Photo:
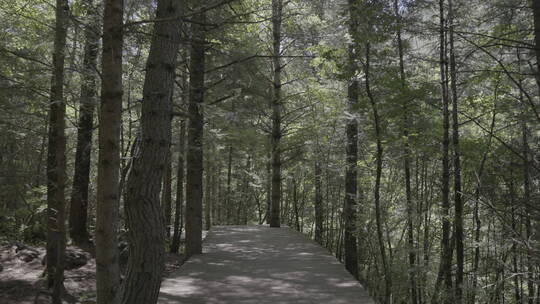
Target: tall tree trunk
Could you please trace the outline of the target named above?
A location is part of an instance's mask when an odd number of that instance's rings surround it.
[[[211,161],[210,151],[208,151],[207,159],[206,164],[206,180],[205,185],[206,189],[204,197],[204,206],[205,226],[205,230],[210,230],[212,223],[212,218],[211,214],[212,210],[212,195],[211,197],[212,181],[213,167]]]
[[[448,83],[448,79],[447,75],[448,67],[446,32],[446,24],[444,8],[444,0],[439,0],[440,34],[440,73],[443,115],[443,128],[442,151],[442,176],[441,180],[442,186],[442,201],[441,208],[442,226],[441,249],[441,257],[440,270],[444,282],[443,303],[449,304],[453,301],[451,300],[452,290],[452,276],[451,272],[452,256],[452,252],[450,244],[450,226],[449,215],[450,203],[449,199],[450,183],[449,152],[449,129],[450,125]]]
[[[532,0],[532,4],[534,24],[535,54],[536,52],[537,66],[536,77],[537,81],[537,85],[540,93],[540,1],[536,0]],[[529,214],[529,218],[532,217],[536,220],[534,220],[535,225],[531,227],[531,232],[535,237],[535,243],[540,245],[540,215],[537,209],[535,214]],[[540,284],[537,282],[537,291],[536,302],[540,304]],[[536,262],[538,268],[540,271],[540,265]],[[539,250],[536,247],[535,250]]]
[[[523,173],[523,183],[524,197],[523,197],[525,229],[525,235],[527,239],[526,248],[527,265],[528,269],[527,274],[528,304],[533,304],[535,297],[535,280],[534,276],[535,272],[535,267],[532,256],[531,245],[533,230],[531,219],[533,211],[531,207],[531,190],[530,159],[530,149],[528,140],[529,134],[527,123],[527,113],[524,100],[523,91],[519,90],[519,99],[522,106],[521,121],[522,145]],[[540,8],[538,8],[538,1],[533,1],[533,5],[535,16],[535,28],[536,26],[536,13],[540,13]],[[521,71],[522,60],[519,48],[517,52],[518,71]],[[523,83],[522,77],[519,77],[517,86],[522,87]]]
[[[102,82],[99,133],[98,177],[97,194],[96,229],[96,254],[97,304],[116,304],[120,302],[120,272],[118,260],[117,233],[119,214],[120,134],[123,90],[122,85],[123,16],[123,0],[109,0],[105,2],[103,26]]]
[[[520,283],[520,276],[516,275],[519,273],[518,262],[517,242],[514,239],[511,249],[512,253],[512,270],[514,274],[513,283],[515,304],[522,304],[521,298]],[[511,220],[512,218],[511,227],[513,235],[517,230],[518,232],[517,225],[516,210],[517,204],[511,200]]]
[[[282,13],[283,5],[282,0],[272,0],[272,21],[273,43],[273,52],[272,56],[273,62],[273,89],[272,112],[272,199],[270,221],[270,227],[280,227],[280,218],[281,186],[281,141],[282,133],[281,126],[283,102],[281,96],[281,72],[282,68],[281,61],[281,41]]]
[[[178,253],[179,251],[182,232],[184,229],[185,217],[184,198],[185,167],[186,145],[186,119],[181,119],[179,125],[178,148],[177,178],[175,208],[173,228],[173,237],[171,242],[170,251],[172,253]],[[187,39],[188,35],[185,33],[188,31],[187,24],[182,22],[181,40],[183,40],[180,45],[180,55],[184,61],[179,68],[181,80],[181,90],[180,94],[181,98],[180,106],[184,111],[189,101],[189,95],[188,70],[189,60],[188,55],[189,51],[188,47],[189,45]],[[185,13],[187,5],[186,1],[181,1],[180,6],[180,11]]]
[[[53,304],[62,304],[64,273],[64,259],[66,242],[65,237],[65,194],[66,172],[66,154],[65,119],[66,108],[64,97],[64,67],[68,17],[69,9],[67,0],[56,0],[56,19],[53,58],[53,67],[50,93],[48,139],[47,178],[47,267],[47,287],[52,290]]]
[[[303,220],[305,217],[306,207],[305,209],[306,204],[306,200],[307,186],[308,180],[306,176],[303,176],[302,181],[302,197],[301,199],[299,216],[302,220],[299,227],[301,229],[299,230],[302,234],[304,231],[304,226],[305,224]],[[311,231],[308,233],[311,234]]]
[[[80,245],[88,245],[89,241],[89,235],[87,227],[87,216],[91,153],[92,148],[93,116],[96,103],[97,60],[100,35],[98,6],[94,2],[94,0],[86,0],[83,4],[85,7],[87,21],[85,25],[85,41],[79,115],[77,138],[77,144],[74,168],[72,195],[71,196],[69,220],[69,228],[70,236],[75,244]]]
[[[252,158],[251,153],[252,152],[248,151],[246,163],[246,167],[244,171],[245,178],[244,184],[243,195],[244,199],[242,201],[243,206],[242,207],[243,214],[242,217],[242,225],[247,225],[249,215],[248,214],[251,209],[250,207],[252,203],[251,200],[250,196],[251,190],[250,182],[251,174],[251,166],[252,168],[251,162]]]
[[[171,234],[171,228],[172,206],[172,155],[171,151],[168,151],[167,160],[165,166],[165,172],[163,180],[163,184],[161,201],[161,205],[163,209],[164,215],[165,238],[170,238]]]
[[[321,164],[319,160],[315,160],[315,168],[314,172],[315,178],[315,196],[314,200],[315,210],[315,231],[314,236],[315,240],[318,244],[323,245],[323,232],[324,212],[322,190],[322,173]]]
[[[527,275],[528,304],[534,304],[535,296],[535,270],[530,242],[532,241],[532,228],[531,219],[532,211],[529,206],[533,203],[531,202],[530,171],[530,159],[530,150],[528,140],[528,135],[529,131],[525,119],[522,119],[522,144],[523,166],[523,181],[524,197],[523,197],[525,209],[524,215],[525,225],[526,246],[527,266],[528,266]]]
[[[380,119],[375,99],[372,93],[370,82],[370,43],[368,42],[366,46],[365,67],[365,86],[367,95],[372,107],[374,122],[376,142],[376,177],[374,191],[374,197],[376,220],[376,224],[379,248],[379,252],[381,256],[383,270],[385,283],[385,290],[384,303],[391,304],[392,292],[392,283],[389,264],[386,253],[382,226],[383,224],[382,212],[380,204],[380,189],[382,173],[383,155],[382,139]]]
[[[270,224],[272,200],[271,190],[272,188],[272,169],[271,154],[270,152],[266,161],[266,179],[267,177],[266,184],[266,207],[265,220],[266,224]]]
[[[221,167],[222,163],[219,160],[219,158],[216,158],[216,162],[215,173],[213,177],[212,184],[213,185],[212,189],[211,194],[214,199],[213,201],[212,216],[212,225],[223,225],[221,220],[219,211],[221,207],[221,203],[219,199],[221,196],[221,181],[222,183],[221,174]]]
[[[185,160],[185,142],[186,124],[184,119],[180,123],[180,132],[178,148],[178,154],[179,152],[178,161],[177,178],[176,199],[175,204],[174,225],[174,229],[173,236],[170,249],[171,253],[178,253],[179,249],[181,236],[183,228],[184,208],[184,184],[185,168],[184,164]]]
[[[300,232],[300,218],[299,211],[298,192],[298,182],[294,176],[292,181],[293,185],[292,193],[293,192],[292,197],[293,203],[294,221],[295,229]]]
[[[471,294],[469,303],[474,304],[476,301],[477,292],[476,291],[478,283],[478,274],[480,259],[480,251],[481,231],[482,223],[480,217],[480,208],[479,204],[481,197],[483,172],[486,164],[492,141],[493,136],[492,135],[495,127],[497,111],[496,105],[493,110],[487,148],[484,152],[479,168],[476,174],[476,181],[474,199],[473,219],[475,228],[474,233],[474,239],[475,245],[473,263],[471,272],[472,272]],[[498,92],[499,84],[498,82],[494,93],[496,102],[498,98]]]
[[[43,184],[42,183],[43,171],[43,163],[47,148],[48,137],[48,133],[46,132],[45,131],[41,137],[40,142],[39,154],[37,160],[37,165],[35,170],[35,174],[34,187],[38,187]]]
[[[164,251],[163,216],[159,198],[163,178],[170,149],[171,133],[172,102],[175,74],[180,37],[180,26],[176,19],[183,14],[180,4],[182,0],[158,0],[156,18],[165,20],[155,23],[149,55],[147,60],[141,114],[141,135],[140,145],[133,157],[131,170],[127,181],[126,210],[128,228],[129,248],[129,256],[122,303],[127,304],[141,304],[156,303],[160,287],[163,264]]]
[[[359,20],[357,2],[353,0],[348,0],[348,8],[350,16],[349,25],[349,33],[353,40],[348,49],[349,72],[348,95],[347,108],[350,115],[347,119],[346,124],[346,161],[345,184],[345,196],[343,212],[344,214],[344,236],[345,258],[345,268],[356,278],[358,278],[358,262],[356,229],[358,192],[357,187],[358,132],[358,123],[356,115],[356,111],[359,94],[359,82],[356,74],[358,70],[357,63],[357,40]]]
[[[463,196],[461,184],[461,168],[459,140],[458,96],[457,87],[457,72],[455,51],[454,44],[454,15],[453,0],[448,0],[449,28],[449,43],[450,65],[451,94],[452,98],[452,143],[453,147],[454,181],[454,228],[455,244],[457,267],[455,281],[455,298],[454,300],[456,304],[461,304],[463,296],[464,264],[464,248],[463,215]]]
[[[533,17],[534,23],[534,33],[535,51],[537,62],[536,80],[539,92],[540,92],[540,1],[536,0],[531,0],[532,4]]]
[[[400,79],[403,99],[403,134],[404,142],[403,146],[404,154],[404,169],[406,196],[407,222],[407,234],[408,254],[409,266],[410,296],[411,300],[410,303],[414,304],[418,304],[418,297],[416,277],[417,273],[416,264],[416,256],[414,240],[414,231],[413,226],[414,216],[412,195],[411,188],[411,151],[409,143],[409,133],[411,125],[410,120],[409,101],[405,94],[407,87],[407,85],[404,62],[404,54],[401,29],[402,25],[401,16],[399,12],[399,7],[398,0],[394,0],[394,11],[397,23],[397,40],[399,63]]]
[[[189,256],[202,253],[202,227],[203,181],[203,135],[204,117],[203,117],[205,65],[205,29],[203,24],[206,22],[205,12],[199,12],[192,17],[193,23],[191,24],[192,36],[191,50],[190,73],[189,103],[188,112],[189,116],[188,133],[187,167],[186,190],[186,255]],[[201,10],[200,6],[194,9]]]
[[[226,187],[225,205],[224,203],[226,218],[226,224],[229,225],[231,224],[232,202],[231,198],[232,194],[231,190],[232,176],[232,159],[233,149],[232,145],[230,145],[228,150],[227,171],[227,179],[226,183],[227,183]]]

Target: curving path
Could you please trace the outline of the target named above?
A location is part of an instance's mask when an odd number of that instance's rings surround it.
[[[312,304],[345,304],[352,303],[363,304],[374,303],[363,288],[328,251],[290,228],[271,228],[263,226],[218,226],[211,229],[204,243],[204,254],[194,256],[176,272],[162,282],[158,303],[165,304]]]

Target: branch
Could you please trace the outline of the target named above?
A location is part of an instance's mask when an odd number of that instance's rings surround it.
[[[497,58],[482,46],[479,45],[469,39],[465,38],[462,34],[457,34],[466,41],[479,49],[490,57],[497,62],[507,76],[516,86],[527,98],[527,100],[537,119],[540,123],[540,115],[535,105],[531,96],[513,76],[511,72],[509,71],[501,60]]]
[[[188,20],[188,17],[192,17],[199,14],[206,12],[210,10],[215,9],[223,5],[227,5],[237,0],[225,0],[225,1],[217,3],[213,5],[206,7],[204,7],[200,9],[189,14],[184,15],[182,16],[169,18],[153,19],[145,19],[138,21],[129,22],[124,24],[124,27],[129,27],[143,24],[161,22],[174,21],[178,21],[191,22],[193,21]]]
[[[227,96],[226,96],[213,101],[207,104],[210,105],[214,105],[223,101],[227,100],[231,98],[236,97],[236,95],[232,94]]]
[[[517,151],[514,148],[499,137],[491,130],[489,130],[474,118],[465,113],[461,111],[459,113],[474,123],[481,129],[499,142],[511,152],[521,159],[525,161],[525,158]],[[532,162],[528,163],[535,169],[540,172],[540,168],[536,166],[537,165]]]

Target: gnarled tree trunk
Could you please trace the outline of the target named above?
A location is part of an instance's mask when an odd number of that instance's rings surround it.
[[[129,245],[129,256],[122,303],[127,304],[141,304],[156,303],[159,292],[163,268],[164,246],[163,221],[159,195],[169,153],[171,136],[172,97],[180,38],[180,27],[177,19],[181,14],[181,0],[158,0],[156,18],[165,20],[154,24],[154,33],[146,66],[146,73],[143,94],[140,145],[133,156],[132,165],[128,179],[125,205],[127,218]]]

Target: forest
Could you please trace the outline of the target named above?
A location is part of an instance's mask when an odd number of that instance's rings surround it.
[[[214,226],[268,225],[276,229],[292,228],[327,249],[363,285],[375,303],[448,304],[498,303],[540,304],[540,0],[9,0],[0,1],[0,303],[40,303],[157,304],[160,285],[171,263],[176,267],[203,252],[203,237]],[[72,283],[78,259],[86,259],[88,285]],[[22,270],[33,267],[32,279]]]

